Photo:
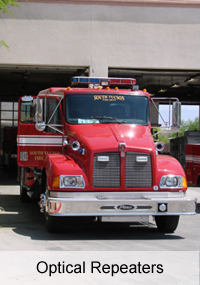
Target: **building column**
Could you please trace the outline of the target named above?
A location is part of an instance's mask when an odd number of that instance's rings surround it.
[[[108,77],[108,66],[106,65],[97,65],[93,64],[95,65],[91,65],[89,69],[89,76],[94,77]]]

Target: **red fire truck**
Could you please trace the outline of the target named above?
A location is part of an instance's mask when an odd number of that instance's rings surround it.
[[[170,140],[170,154],[176,158],[181,164],[185,171],[188,184],[196,186],[200,186],[200,131],[186,131],[182,137],[175,138]]]
[[[200,145],[194,145],[188,144],[185,146],[186,152],[186,163],[185,170],[188,183],[189,184],[197,186],[200,186]]]
[[[19,98],[18,147],[18,164],[20,168],[20,196],[22,201],[26,201],[28,197],[40,202],[41,211],[45,213],[46,227],[49,232],[61,231],[68,222],[69,217],[90,217],[103,222],[148,223],[150,215],[154,217],[159,230],[165,232],[174,232],[178,224],[180,215],[195,214],[196,199],[186,197],[187,184],[184,170],[177,160],[168,156],[159,155],[151,134],[150,113],[150,95],[145,91],[138,90],[135,79],[123,78],[72,77],[72,87],[64,88],[51,88],[41,91],[36,98],[29,96]]]

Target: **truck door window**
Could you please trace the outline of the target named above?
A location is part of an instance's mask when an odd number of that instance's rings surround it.
[[[20,112],[20,122],[24,124],[34,124],[35,122],[35,100],[27,102],[25,102],[21,101]]]
[[[44,118],[44,121],[49,125],[56,125],[58,129],[58,125],[60,125],[62,124],[61,113],[60,107],[56,108],[57,106],[59,102],[58,99],[52,98],[47,98],[46,101],[46,115],[43,111],[44,116],[46,116],[46,118]],[[49,132],[54,133],[57,132],[50,127],[46,127],[45,132]],[[56,109],[56,111],[54,110]],[[44,109],[45,111],[45,108]]]

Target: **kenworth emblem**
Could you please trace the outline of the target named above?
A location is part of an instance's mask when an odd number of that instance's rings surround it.
[[[126,143],[119,143],[119,147],[118,145],[119,150],[121,153],[121,157],[125,157]]]
[[[130,205],[120,205],[116,207],[120,210],[130,210],[134,209],[134,206]]]

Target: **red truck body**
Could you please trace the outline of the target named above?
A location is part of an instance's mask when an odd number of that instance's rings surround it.
[[[185,170],[187,178],[188,184],[198,186],[196,185],[200,185],[200,145],[198,144],[186,144],[185,147],[185,162],[186,160],[185,166]]]
[[[185,170],[187,181],[189,185],[199,186],[200,184],[200,132],[198,131],[186,131],[182,137],[175,138],[170,140],[170,154],[176,158],[181,164],[184,170]]]
[[[177,160],[172,157],[158,154],[151,133],[151,127],[149,119],[149,106],[151,99],[146,91],[112,88],[50,88],[40,92],[35,102],[33,97],[30,105],[27,99],[19,98],[18,144],[18,164],[21,169],[20,186],[21,199],[25,202],[26,194],[32,198],[40,200],[41,210],[45,213],[47,230],[52,231],[58,231],[63,228],[68,216],[92,216],[103,221],[111,222],[122,221],[129,222],[144,221],[151,216],[155,216],[157,227],[163,231],[173,232],[177,228],[179,215],[184,214],[195,214],[195,199],[185,197],[187,186],[185,172]],[[27,120],[27,110],[32,111],[34,104],[37,106],[32,117]],[[123,116],[117,114],[116,107],[124,108],[125,112]],[[115,117],[108,112],[115,108]],[[53,108],[52,115],[48,116],[48,110]],[[40,110],[44,104],[45,113]],[[134,85],[135,81],[131,78],[131,84]],[[48,118],[41,119],[44,114]],[[31,173],[32,177],[27,178]],[[100,106],[101,110],[97,111]]]

